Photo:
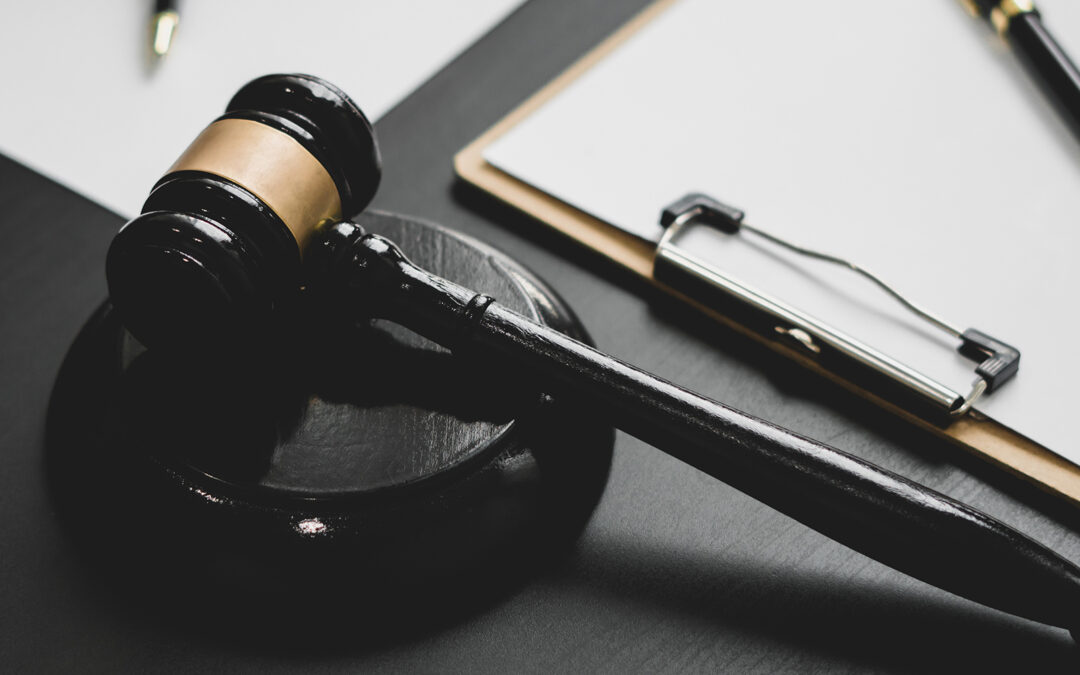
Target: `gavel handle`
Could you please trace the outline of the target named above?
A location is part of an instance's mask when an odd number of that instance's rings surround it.
[[[710,400],[609,356],[501,306],[491,300],[414,266],[390,241],[372,234],[356,239],[346,262],[348,283],[365,295],[378,294],[377,312],[452,349],[473,352],[496,366],[516,368],[542,391],[580,401],[619,428],[871,558],[958,595],[1039,622],[1074,629],[1080,627],[1080,569],[1047,548],[993,518],[955,500],[843,452]]]

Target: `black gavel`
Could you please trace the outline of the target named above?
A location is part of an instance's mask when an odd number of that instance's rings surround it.
[[[343,92],[316,77],[274,74],[252,81],[236,94],[221,117],[209,125],[153,189],[140,215],[122,228],[108,252],[107,275],[112,302],[129,331],[150,349],[240,348],[279,328],[299,298],[318,298],[318,305],[352,322],[363,317],[388,319],[489,367],[511,369],[540,391],[579,402],[625,431],[752,496],[824,534],[898,570],[988,606],[1075,631],[1080,625],[1080,568],[1000,522],[964,504],[845,453],[712,401],[611,357],[501,306],[492,298],[448,281],[412,264],[392,242],[341,218],[362,211],[374,194],[380,179],[380,160],[371,124]]]

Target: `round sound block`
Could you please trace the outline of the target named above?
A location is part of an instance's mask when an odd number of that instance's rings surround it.
[[[398,326],[382,322],[307,332],[271,359],[187,358],[147,352],[125,332],[107,302],[88,322],[72,347],[55,384],[48,425],[48,468],[57,509],[93,558],[138,592],[229,602],[261,600],[261,607],[351,605],[360,613],[412,603],[455,605],[508,585],[567,547],[580,532],[603,490],[611,458],[613,430],[486,363],[482,355],[457,356]],[[509,258],[472,239],[436,226],[384,213],[366,213],[357,220],[366,230],[390,237],[417,263],[583,341],[588,339],[577,319],[553,291]]]

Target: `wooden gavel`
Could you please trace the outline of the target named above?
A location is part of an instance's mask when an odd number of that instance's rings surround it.
[[[237,349],[266,331],[278,330],[288,307],[302,294],[350,321],[370,316],[396,322],[488,368],[510,369],[536,390],[575,401],[629,433],[880,562],[969,599],[1037,621],[1075,630],[1080,627],[1080,568],[1004,524],[964,504],[845,453],[703,397],[611,357],[412,264],[392,242],[341,218],[362,211],[374,194],[380,178],[380,160],[371,124],[343,92],[316,77],[272,74],[248,83],[155,186],[138,217],[125,225],[113,241],[106,262],[111,299],[129,331],[151,349]]]

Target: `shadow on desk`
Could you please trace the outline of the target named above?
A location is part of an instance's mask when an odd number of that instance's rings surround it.
[[[772,655],[791,653],[848,668],[867,671],[887,664],[889,671],[936,672],[1075,672],[1080,656],[1066,632],[997,613],[989,614],[959,598],[908,593],[888,585],[796,571],[789,566],[761,561],[734,560],[652,546],[629,540],[591,538],[565,561],[553,567],[514,571],[486,593],[464,598],[452,592],[375,608],[362,598],[326,606],[287,607],[268,600],[240,602],[171,585],[169,578],[160,579],[158,592],[149,593],[125,579],[102,577],[100,568],[85,566],[94,604],[142,630],[183,634],[200,642],[258,655],[309,660],[378,654],[394,647],[416,645],[486,613],[495,623],[504,619],[511,638],[534,584],[575,596],[575,605],[591,607],[587,616],[562,608],[548,638],[555,650],[571,639],[604,641],[599,651],[618,652],[636,648],[642,627],[633,617],[646,617],[650,624],[685,633],[697,652],[725,649],[737,641],[740,659],[758,650]],[[615,616],[628,622],[614,629],[605,623]]]
[[[638,541],[596,540],[569,565],[579,593],[595,596],[597,604],[630,603],[657,623],[692,628],[699,651],[710,645],[701,632],[715,632],[727,645],[744,637],[739,651],[793,652],[814,657],[816,663],[835,663],[867,671],[888,663],[888,669],[918,672],[1075,672],[1080,665],[1080,651],[1066,632],[996,612],[989,614],[979,606],[943,593],[904,593],[904,589],[817,573],[807,573],[779,563],[729,559],[647,545]]]

